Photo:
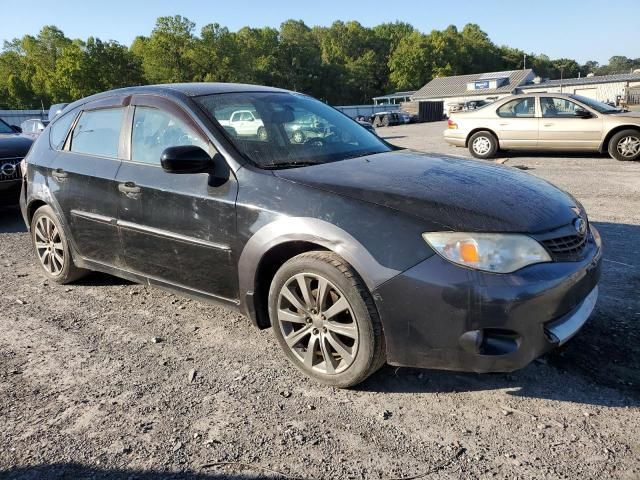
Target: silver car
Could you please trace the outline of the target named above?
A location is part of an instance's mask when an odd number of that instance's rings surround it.
[[[473,157],[485,159],[494,157],[499,150],[553,150],[607,152],[614,158],[620,160],[640,160],[640,112],[625,112],[615,107],[578,95],[550,93],[537,93],[511,96],[472,111],[453,113],[448,121],[448,127],[444,134],[445,140],[451,144],[468,148]]]

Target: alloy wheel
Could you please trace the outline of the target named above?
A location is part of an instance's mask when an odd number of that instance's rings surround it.
[[[632,158],[640,153],[640,138],[633,136],[628,136],[623,138],[618,142],[617,146],[617,150],[620,155],[626,158]]]
[[[63,243],[58,229],[52,220],[46,216],[42,216],[37,221],[34,234],[35,246],[38,257],[45,270],[52,275],[59,275],[63,269],[65,264],[65,257]]]
[[[473,141],[473,149],[476,154],[481,155],[485,155],[489,152],[491,148],[491,144],[490,140],[486,137],[480,136]]]
[[[338,374],[350,367],[356,358],[359,342],[359,333],[354,313],[345,295],[338,287],[322,276],[312,273],[300,273],[290,278],[280,290],[277,306],[277,319],[285,342],[297,360],[307,368],[323,374]]]

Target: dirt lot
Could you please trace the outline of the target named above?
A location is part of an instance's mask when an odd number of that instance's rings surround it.
[[[283,358],[270,331],[258,332],[244,318],[226,309],[97,274],[69,287],[43,281],[16,209],[0,209],[0,444],[0,477],[13,479],[58,478],[160,479],[179,478],[255,478],[272,474],[242,467],[238,462],[280,471],[290,477],[338,479],[363,478],[453,478],[640,478],[640,164],[620,163],[601,156],[511,156],[505,163],[524,168],[567,189],[584,203],[605,241],[606,249],[601,295],[594,317],[580,334],[564,348],[514,374],[482,375],[385,368],[356,389],[341,391],[321,387],[301,377]],[[440,139],[443,123],[389,128],[380,132],[392,142],[417,149],[464,156],[467,151],[446,146]],[[218,462],[234,462],[226,466],[211,466]]]

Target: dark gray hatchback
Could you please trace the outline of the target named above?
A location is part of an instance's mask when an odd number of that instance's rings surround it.
[[[271,327],[289,360],[306,374],[324,383],[341,387],[357,384],[385,364],[483,372],[515,370],[574,336],[595,308],[602,248],[598,232],[589,224],[584,209],[574,198],[544,181],[512,168],[474,161],[442,158],[394,148],[336,110],[304,95],[272,88],[231,84],[177,84],[114,90],[70,104],[37,140],[28,156],[20,205],[46,276],[60,283],[72,282],[91,269],[225,303],[247,314],[258,328]],[[289,138],[297,122],[313,123],[314,135],[303,140]]]

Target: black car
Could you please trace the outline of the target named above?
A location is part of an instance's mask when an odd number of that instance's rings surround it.
[[[6,123],[0,119],[0,206],[18,203],[20,189],[22,184],[21,177],[20,163],[26,155],[33,142],[32,140],[20,135],[19,129]]]
[[[258,328],[271,328],[290,361],[306,374],[326,384],[343,387],[360,382],[384,364],[485,372],[515,370],[571,338],[588,319],[596,303],[601,260],[601,239],[578,201],[549,183],[512,168],[470,160],[445,158],[394,148],[341,113],[305,95],[272,88],[232,84],[179,84],[130,88],[103,93],[71,104],[41,135],[28,155],[21,207],[46,277],[60,283],[72,282],[91,269],[221,302],[246,314]],[[293,143],[284,126],[295,121],[291,112],[304,110],[318,117],[336,133],[317,143]],[[268,134],[254,137],[234,136],[221,126],[217,116],[230,109],[256,110]]]

